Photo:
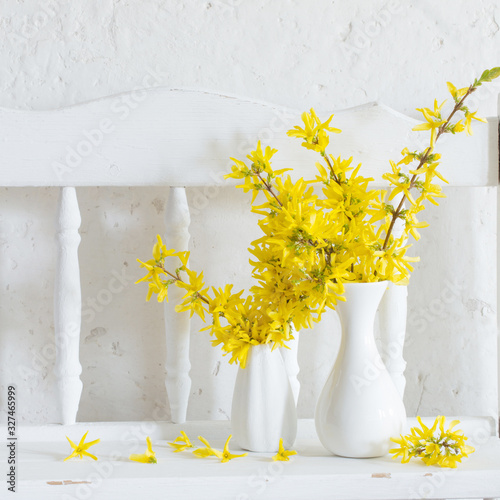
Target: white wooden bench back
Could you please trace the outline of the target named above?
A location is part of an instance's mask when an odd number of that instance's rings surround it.
[[[294,168],[294,176],[311,176],[314,172],[314,155],[300,147],[300,142],[286,137],[286,131],[300,122],[300,112],[238,98],[194,91],[157,88],[110,97],[60,110],[43,112],[0,110],[0,185],[5,186],[61,186],[61,193],[58,211],[58,258],[54,310],[57,354],[56,367],[62,423],[69,424],[75,422],[82,389],[79,344],[81,317],[81,297],[78,255],[80,216],[75,188],[83,186],[166,186],[171,190],[165,212],[165,234],[167,246],[180,250],[188,248],[190,215],[184,188],[194,186],[215,186],[223,183],[222,176],[229,171],[229,156],[242,158],[261,140],[279,149],[273,165]],[[382,185],[381,175],[388,170],[388,159],[398,159],[404,145],[420,149],[426,146],[424,136],[410,131],[417,122],[382,105],[370,104],[336,113],[334,125],[342,129],[343,133],[333,138],[332,151],[363,163],[364,175],[375,177],[377,185]],[[476,127],[475,135],[467,140],[442,141],[439,150],[443,157],[441,170],[452,186],[496,186],[498,181],[497,119],[486,126]],[[177,295],[173,292],[171,304],[165,305],[167,390],[173,422],[184,422],[190,392],[189,363],[190,322],[188,316],[172,311]],[[380,321],[404,332],[405,314],[395,322],[390,313],[395,307],[386,307],[381,313]],[[293,387],[298,393],[296,349],[286,359]],[[392,362],[393,376],[403,378],[404,363],[402,359]],[[400,310],[406,311],[406,293],[396,293],[390,300],[399,301]],[[333,111],[316,109],[323,117]]]

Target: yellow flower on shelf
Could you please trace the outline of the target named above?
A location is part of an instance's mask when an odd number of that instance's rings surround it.
[[[407,437],[401,435],[400,438],[391,438],[391,441],[399,445],[399,448],[394,448],[389,450],[389,453],[393,455],[392,459],[397,459],[395,458],[401,457],[401,463],[408,463],[413,456],[414,455],[410,454],[411,443]]]
[[[205,448],[200,448],[193,451],[194,455],[200,458],[205,458],[211,456],[215,456],[221,460],[221,463],[226,463],[234,458],[243,457],[248,455],[248,453],[240,454],[230,454],[228,446],[232,436],[231,434],[226,441],[223,451],[212,448],[207,440],[201,436],[197,438],[205,445]]]
[[[228,447],[229,445],[229,441],[231,440],[232,436],[231,434],[226,441],[222,454],[222,458],[221,462],[225,463],[234,458],[243,457],[248,455],[248,453],[238,454],[231,454]]]
[[[153,451],[150,437],[147,437],[146,440],[147,446],[147,451],[143,454],[131,454],[129,457],[130,460],[142,463],[152,463],[157,464],[156,453]]]
[[[192,453],[196,456],[200,458],[205,458],[211,456],[215,456],[221,459],[222,459],[222,452],[216,449],[212,448],[207,440],[201,436],[198,436],[198,439],[206,446],[203,448],[199,448],[193,451]]]
[[[297,454],[298,453],[294,450],[285,450],[285,449],[283,445],[283,440],[284,439],[280,438],[279,445],[279,449],[277,454],[272,457],[273,462],[274,461],[289,461],[289,456]]]
[[[188,437],[184,431],[180,431],[181,435],[176,438],[173,442],[168,442],[168,444],[174,448],[175,448],[174,452],[180,452],[193,447]]]
[[[83,436],[80,441],[78,445],[71,441],[69,437],[66,437],[74,451],[67,457],[63,460],[65,461],[77,456],[82,459],[84,455],[89,457],[95,460],[98,460],[95,455],[91,454],[87,451],[90,447],[100,442],[100,439],[99,439],[86,443],[85,442],[86,437],[89,431],[87,431]]]
[[[460,422],[457,420],[452,421],[447,429],[444,428],[445,420],[445,416],[438,416],[431,427],[427,427],[418,415],[417,419],[421,428],[415,427],[411,428],[410,434],[390,439],[400,447],[389,450],[389,453],[393,454],[393,458],[402,457],[402,463],[408,463],[411,458],[419,458],[427,465],[436,465],[442,467],[456,468],[461,459],[474,452],[474,448],[465,444],[466,438],[461,430],[451,430]]]

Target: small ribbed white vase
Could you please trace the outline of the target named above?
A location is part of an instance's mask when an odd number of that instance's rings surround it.
[[[355,458],[379,457],[387,454],[391,444],[390,437],[399,437],[406,419],[406,412],[401,398],[380,357],[374,338],[374,322],[377,308],[388,285],[387,281],[375,283],[344,283],[346,302],[339,301],[336,309],[339,315],[342,327],[342,338],[338,356],[318,401],[315,416],[316,429],[320,440],[326,449],[336,455]]]
[[[287,448],[291,448],[295,440],[297,431],[297,420],[295,403],[287,372],[279,349],[271,350],[271,344],[251,345],[249,352],[245,369],[239,367],[234,389],[231,416],[231,424],[233,437],[239,446],[244,449],[255,452],[278,452],[280,438],[283,438],[283,445]]]

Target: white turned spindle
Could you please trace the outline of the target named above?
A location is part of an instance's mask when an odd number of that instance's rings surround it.
[[[172,285],[169,289],[169,303],[165,303],[164,310],[166,337],[166,378],[165,383],[170,406],[172,423],[182,423],[186,421],[187,408],[191,386],[191,381],[189,374],[191,366],[189,358],[190,330],[190,318],[188,312],[175,313],[175,305],[181,302],[184,291]],[[185,189],[180,187],[171,187],[167,203],[165,217],[166,232],[164,242],[168,249],[174,249],[178,251],[188,251],[190,215]]]
[[[300,371],[300,367],[298,363],[299,332],[293,331],[294,339],[288,342],[287,343],[288,348],[282,347],[280,349],[288,376],[295,402],[296,407],[300,391],[300,383],[298,379],[298,374]]]
[[[406,334],[407,310],[407,286],[397,285],[390,283],[388,288],[385,293],[379,306],[379,318],[380,336],[382,343],[382,348],[381,357],[402,399],[403,398],[406,382],[404,375],[406,364],[403,355],[403,351]],[[394,226],[393,233],[395,238],[401,237],[404,229],[404,222],[398,218]],[[402,195],[400,194],[394,198],[393,202],[395,206],[399,205]]]
[[[60,195],[57,218],[58,257],[55,282],[54,317],[56,353],[55,373],[57,380],[60,414],[60,422],[66,425],[75,423],[83,385],[80,379],[82,369],[79,359],[79,350],[81,319],[81,295],[78,248],[81,239],[78,230],[81,223],[80,213],[75,188],[71,187],[62,187]]]

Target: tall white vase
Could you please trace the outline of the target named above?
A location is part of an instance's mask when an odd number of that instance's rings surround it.
[[[388,285],[387,281],[377,283],[344,283],[346,302],[338,302],[337,309],[342,327],[342,338],[338,356],[318,401],[315,417],[316,428],[320,441],[331,453],[345,457],[362,458],[382,456],[388,453],[391,443],[389,438],[399,436],[406,419],[406,412],[401,398],[381,359],[374,340],[374,320],[378,305]]]
[[[235,384],[232,404],[231,421],[233,437],[240,447],[247,450],[257,452],[278,452],[280,438],[283,438],[283,443],[286,449],[292,447],[296,437],[297,429],[297,420],[295,403],[287,372],[279,349],[271,350],[271,344],[251,345],[245,368],[239,368]]]

